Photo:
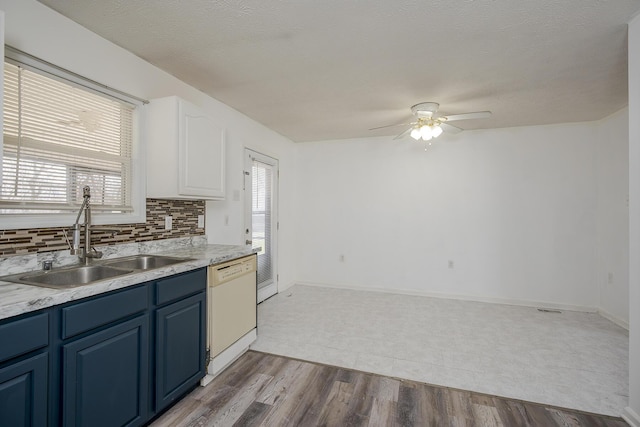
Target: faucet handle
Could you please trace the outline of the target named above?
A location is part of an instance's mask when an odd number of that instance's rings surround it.
[[[83,255],[87,258],[93,258],[97,259],[102,258],[103,254],[103,252],[99,251],[96,250],[95,247],[91,247],[91,251],[93,251]]]

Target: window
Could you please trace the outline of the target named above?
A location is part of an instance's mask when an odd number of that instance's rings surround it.
[[[0,216],[12,215],[16,218],[26,215],[49,217],[53,214],[76,213],[82,203],[82,187],[88,185],[91,189],[91,204],[93,212],[118,217],[114,220],[101,222],[123,222],[121,216],[134,212],[141,192],[136,190],[134,179],[143,180],[143,176],[135,175],[134,146],[136,109],[140,104],[125,101],[77,83],[79,77],[69,72],[69,79],[57,69],[55,75],[42,70],[51,64],[44,63],[38,68],[38,60],[27,56],[31,63],[36,62],[36,67],[14,59],[9,48],[4,67],[2,168],[0,191]]]

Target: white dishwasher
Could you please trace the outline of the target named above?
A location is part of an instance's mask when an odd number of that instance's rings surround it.
[[[208,337],[210,352],[210,357],[213,361],[220,355],[249,333],[253,331],[251,343],[256,337],[255,331],[257,324],[256,255],[245,257],[209,267],[208,284]],[[242,344],[243,348],[228,355],[218,364],[227,364],[227,359],[233,361],[249,347]]]

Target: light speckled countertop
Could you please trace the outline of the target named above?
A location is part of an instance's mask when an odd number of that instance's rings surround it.
[[[206,266],[213,265],[252,254],[253,250],[247,246],[219,245],[203,245],[199,246],[183,245],[177,245],[170,247],[157,247],[152,250],[130,250],[114,254],[108,258],[131,255],[138,253],[150,253],[175,257],[193,258],[191,260],[162,268],[132,273],[95,282],[91,284],[67,289],[54,289],[13,283],[0,280],[0,319],[6,318],[68,302],[168,276]],[[35,270],[38,263],[34,261],[34,266],[29,270]],[[1,262],[7,262],[8,258]]]

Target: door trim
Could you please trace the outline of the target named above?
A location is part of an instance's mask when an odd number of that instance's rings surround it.
[[[258,289],[257,296],[258,303],[278,293],[278,230],[279,220],[278,216],[279,210],[279,160],[250,148],[245,147],[244,152],[245,159],[243,164],[244,172],[244,201],[245,205],[244,212],[244,224],[242,241],[247,240],[244,232],[248,227],[252,235],[251,224],[252,200],[251,186],[252,182],[250,163],[254,160],[270,165],[274,168],[272,203],[272,240],[271,244],[272,270],[273,274],[271,282]]]

